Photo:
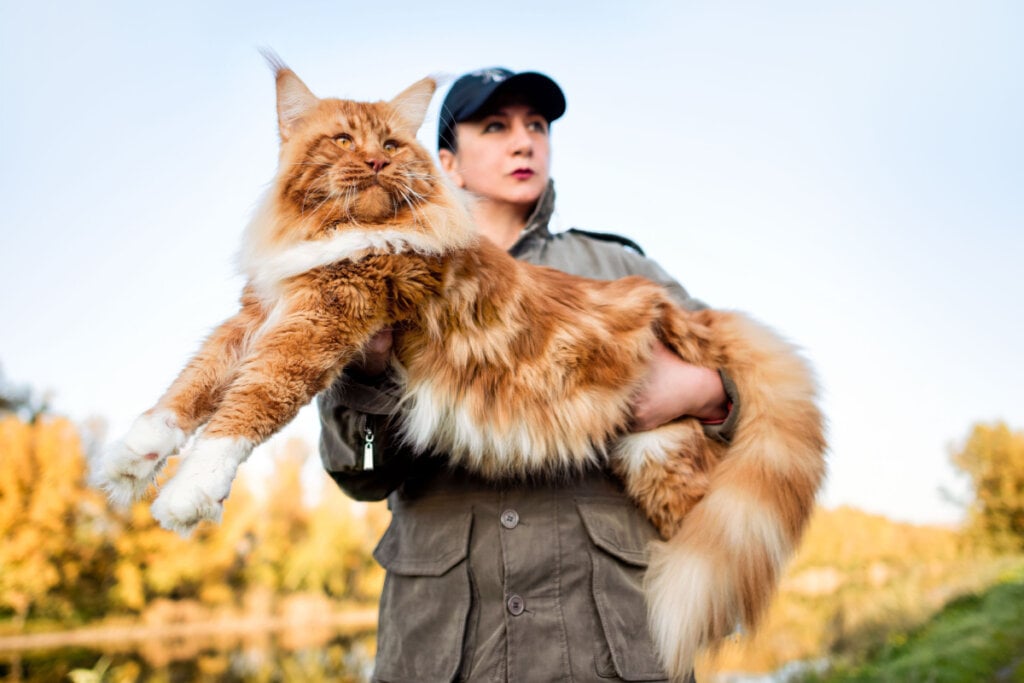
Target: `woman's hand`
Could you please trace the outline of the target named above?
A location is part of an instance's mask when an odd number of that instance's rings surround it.
[[[386,369],[390,359],[393,343],[393,329],[385,327],[373,336],[363,349],[363,358],[354,362],[351,367],[358,375],[366,379],[372,379],[382,374]]]
[[[714,422],[724,419],[728,413],[728,400],[718,372],[712,369],[699,367],[684,361],[660,342],[656,342],[646,379],[634,401],[633,408],[633,430],[642,431],[655,428],[682,416],[693,417],[703,421]]]

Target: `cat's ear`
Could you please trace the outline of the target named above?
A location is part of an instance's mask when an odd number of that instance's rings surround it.
[[[294,129],[295,125],[304,115],[318,104],[319,100],[287,65],[273,52],[265,49],[261,51],[275,75],[277,91],[277,106],[280,136],[282,141],[286,141]]]
[[[431,100],[437,86],[435,79],[427,77],[411,85],[390,101],[389,104],[399,117],[398,125],[402,128],[411,136],[415,137],[416,133],[422,124]]]

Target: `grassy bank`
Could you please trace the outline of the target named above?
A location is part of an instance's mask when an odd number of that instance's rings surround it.
[[[884,644],[858,658],[839,658],[829,672],[804,678],[807,682],[823,683],[893,681],[943,683],[976,683],[982,681],[1024,682],[1024,568],[1019,567],[982,592],[962,596],[952,601],[925,624],[907,633],[892,632]]]
[[[848,508],[818,510],[761,629],[728,645],[716,659],[702,662],[703,680],[715,680],[716,675],[733,672],[764,673],[779,670],[789,662],[829,659],[843,663],[848,669],[883,652],[895,652],[947,607],[1012,583],[1006,577],[1024,577],[1024,558],[988,555],[969,545],[955,529],[901,523]],[[855,680],[902,681],[902,676],[872,673]]]

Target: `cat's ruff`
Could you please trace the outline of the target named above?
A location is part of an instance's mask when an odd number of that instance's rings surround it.
[[[439,255],[465,244],[440,239],[435,235],[403,230],[374,231],[355,228],[341,231],[324,239],[308,240],[292,245],[279,253],[263,254],[244,252],[241,257],[241,270],[260,292],[273,292],[281,282],[323,266],[348,260],[358,260],[372,253],[394,253],[410,252],[431,255]]]
[[[317,99],[290,70],[275,61],[282,160],[273,186],[246,234],[240,263],[248,278],[238,312],[214,331],[154,408],[138,419],[126,436],[106,448],[99,469],[114,500],[140,498],[168,457],[202,428],[152,508],[163,526],[186,534],[201,520],[218,520],[236,470],[255,446],[283,427],[316,393],[328,387],[380,328],[398,325],[394,353],[407,387],[402,406],[404,438],[417,449],[434,449],[487,477],[526,476],[540,472],[563,472],[606,463],[620,475],[627,492],[667,540],[653,545],[645,585],[651,630],[672,680],[685,680],[700,648],[719,645],[738,623],[756,627],[806,524],[824,474],[824,427],[812,371],[794,348],[771,331],[738,313],[679,310],[662,288],[639,276],[600,282],[520,262],[474,233],[466,208],[440,179],[427,154],[414,139],[436,85],[425,78],[386,104]],[[646,433],[629,435],[630,407],[657,340],[692,364],[726,370],[738,387],[741,405],[735,436],[729,446],[708,439],[695,419],[682,419]]]

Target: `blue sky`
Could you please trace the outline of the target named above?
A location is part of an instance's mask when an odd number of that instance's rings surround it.
[[[827,505],[850,504],[910,521],[955,521],[962,513],[941,500],[939,486],[959,487],[948,454],[977,421],[1003,420],[1024,429],[1024,320],[1020,271],[1024,256],[1024,42],[1024,6],[1013,2],[721,2],[515,3],[192,2],[20,3],[0,0],[0,277],[0,364],[8,378],[53,392],[55,407],[77,419],[100,414],[118,431],[159,395],[206,333],[233,310],[241,283],[232,264],[239,236],[276,163],[276,127],[272,78],[256,49],[273,47],[319,95],[386,99],[426,73],[454,74],[494,64],[547,72],[563,86],[570,106],[552,130],[559,227],[621,232],[635,239],[695,295],[716,306],[748,311],[800,344],[819,370],[831,429],[830,479],[822,498]],[[307,410],[288,432],[316,440],[316,421]],[[429,120],[421,138],[431,141],[435,123]]]

